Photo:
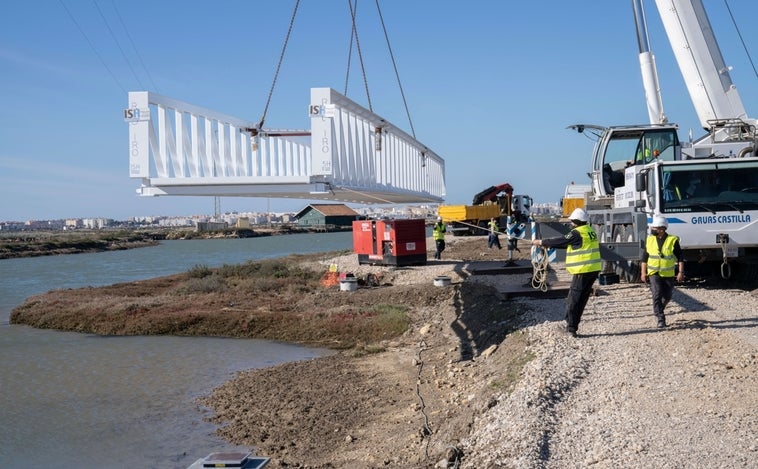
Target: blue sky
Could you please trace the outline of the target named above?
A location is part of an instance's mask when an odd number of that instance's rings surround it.
[[[0,119],[0,221],[78,217],[108,217],[118,219],[146,215],[213,214],[214,198],[190,197],[139,198],[135,193],[140,181],[128,178],[128,128],[122,117],[129,91],[147,90],[254,122],[262,115],[295,0],[259,1],[35,0],[6,4],[0,19],[0,88],[4,99]],[[630,1],[534,2],[418,0],[385,0],[380,4],[417,138],[446,160],[447,204],[468,203],[483,188],[506,182],[540,202],[557,202],[568,182],[586,183],[593,142],[564,128],[573,123],[611,125],[647,122]],[[350,30],[349,11],[345,0],[302,0],[266,119],[266,128],[308,128],[307,106],[310,88],[328,86],[344,93]],[[358,30],[373,110],[411,134],[374,1],[360,0],[357,13]],[[656,57],[666,114],[683,129],[679,135],[685,139],[689,128],[698,136],[698,122],[652,0],[645,3],[653,50]],[[721,48],[751,118],[758,116],[758,81],[722,0],[704,0]],[[310,201],[256,198],[221,198],[221,211],[298,211]],[[758,32],[748,20],[758,16],[758,1],[728,0],[749,51],[758,62]],[[347,96],[367,107],[366,95],[357,59],[353,57]]]

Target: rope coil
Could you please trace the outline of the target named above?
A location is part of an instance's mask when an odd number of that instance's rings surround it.
[[[533,246],[532,249],[532,257],[531,255],[533,270],[533,275],[531,281],[531,285],[534,289],[546,292],[548,287],[547,279],[549,268],[549,256],[546,248],[541,246]]]

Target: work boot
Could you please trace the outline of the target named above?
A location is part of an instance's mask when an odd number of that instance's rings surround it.
[[[660,329],[666,328],[667,326],[665,319],[662,318],[658,320],[657,324],[657,328]]]
[[[575,338],[578,337],[577,329],[569,327],[567,323],[563,322],[564,323],[559,323],[557,326],[557,330],[562,333],[568,335]]]

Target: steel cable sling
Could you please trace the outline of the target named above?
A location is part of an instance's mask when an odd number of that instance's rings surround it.
[[[256,129],[248,129],[255,135],[262,130],[266,115],[270,104],[281,66],[283,62],[289,39],[292,31],[300,0],[297,0],[291,17],[287,33],[283,45],[270,89],[266,102],[262,116],[258,124]]]

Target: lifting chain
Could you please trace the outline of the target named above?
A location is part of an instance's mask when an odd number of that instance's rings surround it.
[[[360,46],[355,18],[356,18],[357,0],[355,0],[355,8],[352,2],[348,0],[352,24],[352,33],[350,47],[352,51],[352,39],[354,38],[362,72],[369,109],[373,113],[373,109],[367,81],[367,76],[365,71],[365,67]],[[345,94],[347,94],[347,83],[345,89]],[[348,62],[348,75],[349,73],[349,60]]]
[[[373,112],[373,110],[362,53],[360,46],[355,18],[357,9],[357,0],[348,0],[352,23],[352,33],[350,42],[344,93],[347,96],[353,41],[354,38],[363,76],[363,80],[367,98],[369,110]],[[403,89],[398,70],[396,61],[391,46],[387,30],[379,2],[379,0],[375,0],[377,10],[380,21],[398,85],[408,119],[412,136],[416,139],[415,129],[410,114],[405,94]]]
[[[353,38],[354,39],[360,63],[369,110],[373,113],[373,107],[371,99],[363,57],[358,35],[356,20],[357,0],[348,0],[352,26],[345,85],[345,96],[347,92],[350,68],[350,57],[352,53]],[[262,130],[271,101],[286,50],[289,41],[300,2],[300,0],[296,0],[286,36],[283,44],[279,59],[261,118],[256,128],[248,129],[254,137]],[[376,0],[376,5],[385,38],[402,98],[406,113],[408,117],[412,135],[416,139],[415,130],[410,115],[405,94],[400,79],[395,59],[391,47],[387,31],[379,4],[379,0]]]
[[[399,75],[395,59],[391,47],[387,31],[379,4],[379,0],[376,0],[376,5],[380,20],[387,44],[389,52],[393,66],[405,109],[408,118],[411,131],[415,140],[416,136],[415,131],[411,118],[406,99]]]
[[[266,102],[262,116],[257,126],[257,129],[251,129],[253,130],[262,131],[265,119],[272,97],[280,69],[283,62],[285,53],[292,30],[299,5],[300,0],[296,0],[293,12],[291,17],[289,26],[283,45],[270,89]]]
[[[737,24],[733,14],[727,0],[724,0],[724,2],[728,11],[733,24],[737,33],[742,44],[748,59],[753,69],[755,75],[758,77],[758,72],[754,63],[751,55],[746,45],[742,34]]]

